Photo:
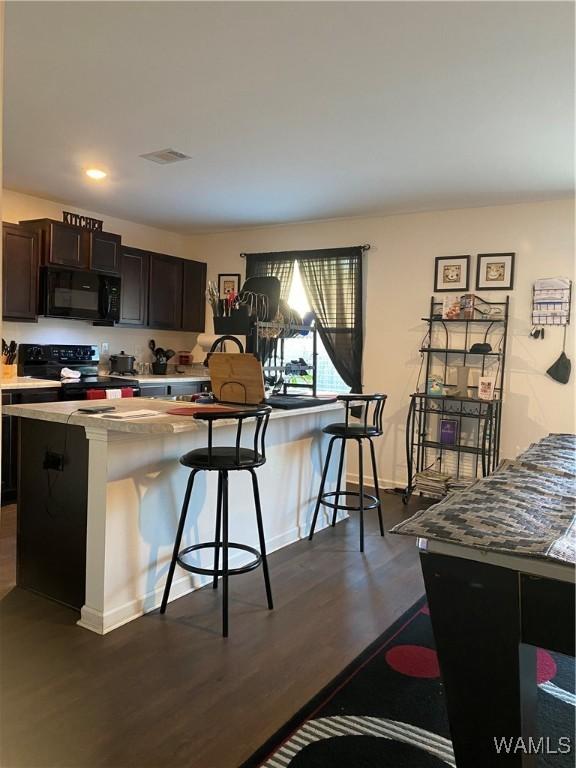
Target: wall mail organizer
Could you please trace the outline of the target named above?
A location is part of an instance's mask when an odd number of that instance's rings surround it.
[[[541,279],[537,280],[533,286],[532,309],[532,326],[546,326],[550,325],[563,326],[569,325],[570,319],[572,283],[570,279],[558,277]]]

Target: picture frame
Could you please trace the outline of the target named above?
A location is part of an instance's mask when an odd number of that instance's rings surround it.
[[[512,290],[514,285],[515,253],[494,253],[490,254],[478,254],[477,258],[476,279],[476,290]]]
[[[239,293],[241,276],[239,273],[220,273],[218,276],[218,291],[220,299],[226,299],[229,294],[232,293]]]
[[[470,255],[450,256],[435,257],[435,264],[434,291],[439,292],[460,291],[467,292],[469,288],[469,275]]]

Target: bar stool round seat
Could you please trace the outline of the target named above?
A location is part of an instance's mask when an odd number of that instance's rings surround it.
[[[382,413],[388,395],[377,393],[368,395],[357,394],[341,395],[337,398],[344,403],[346,408],[345,422],[327,424],[322,431],[331,436],[309,536],[310,541],[313,537],[320,507],[324,506],[333,509],[332,526],[335,527],[338,510],[358,512],[360,517],[360,551],[364,552],[364,510],[377,509],[381,536],[385,535],[374,446],[371,438],[383,435],[382,422]],[[359,472],[359,491],[350,491],[342,488],[342,477],[346,444],[347,440],[356,440],[358,444]],[[337,439],[341,440],[341,448],[337,480],[337,491],[324,493],[324,490],[334,443]],[[375,495],[366,493],[364,489],[363,468],[363,440],[369,440]],[[359,423],[351,422],[352,410],[355,406],[361,409],[362,415]],[[356,499],[355,503],[349,504],[340,502],[341,497]]]
[[[194,418],[208,422],[207,447],[190,451],[180,458],[181,464],[191,470],[186,490],[160,610],[162,614],[166,611],[171,586],[176,565],[189,572],[212,577],[212,585],[215,590],[218,585],[218,578],[222,577],[222,635],[228,637],[228,577],[247,573],[261,566],[263,570],[268,609],[273,609],[273,604],[267,560],[258,482],[255,469],[266,462],[265,437],[271,409],[268,405],[234,411],[202,411],[194,414]],[[196,475],[203,471],[218,471],[218,484],[215,535],[214,541],[202,542],[180,549],[189,504]],[[243,543],[229,541],[228,534],[229,504],[228,490],[229,472],[248,471],[251,475],[259,543],[259,549]],[[236,422],[236,438],[234,446],[213,446],[213,424],[221,419]],[[241,550],[254,556],[249,562],[233,568],[229,567],[229,550]],[[214,552],[213,567],[204,567],[189,561],[188,557],[207,550]],[[246,421],[255,421],[252,448],[241,445],[243,425]],[[222,555],[222,564],[220,568],[220,551]]]
[[[349,425],[345,423],[334,423],[325,426],[322,431],[327,434],[343,437],[373,437],[380,436],[383,432],[376,427],[368,425],[366,428],[361,424],[357,425],[353,424]]]
[[[189,468],[196,468],[211,471],[216,471],[226,469],[232,471],[242,468],[257,467],[265,463],[265,458],[260,454],[252,449],[244,448],[240,448],[237,452],[235,447],[213,447],[210,452],[207,448],[196,449],[187,453],[180,458],[180,463]]]

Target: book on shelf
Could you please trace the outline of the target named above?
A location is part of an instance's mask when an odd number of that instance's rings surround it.
[[[467,319],[469,320],[474,319],[475,302],[476,298],[474,294],[470,293],[466,293],[460,297],[460,319]]]
[[[440,424],[440,429],[439,442],[444,445],[448,445],[452,446],[457,444],[458,440],[458,419],[441,419]]]
[[[478,382],[478,399],[490,401],[494,399],[495,391],[496,378],[492,376],[480,376]]]
[[[442,319],[459,319],[460,315],[460,296],[449,295],[443,298],[442,313]]]

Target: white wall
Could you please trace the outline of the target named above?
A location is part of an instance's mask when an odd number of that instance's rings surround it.
[[[365,314],[364,391],[385,391],[389,396],[385,411],[386,433],[377,446],[381,477],[398,485],[405,480],[404,429],[409,395],[415,388],[420,360],[417,350],[427,326],[419,319],[427,314],[433,289],[434,256],[472,254],[471,290],[474,286],[475,253],[516,252],[515,288],[511,293],[511,318],[506,369],[504,413],[501,456],[514,456],[532,441],[551,431],[574,431],[574,385],[576,370],[569,385],[558,384],[545,375],[546,368],[554,361],[561,348],[561,329],[548,328],[544,342],[529,339],[531,287],[536,278],[562,275],[574,277],[574,201],[570,200],[381,217],[343,219],[238,231],[190,238],[193,257],[208,261],[208,279],[216,279],[219,272],[244,272],[244,262],[238,254],[246,252],[323,248],[371,243],[371,249],[365,256],[366,310]],[[568,353],[576,367],[573,325],[568,331]],[[353,477],[357,470],[353,456],[348,469]],[[208,334],[213,329],[209,318],[206,328]]]
[[[150,338],[154,338],[158,346],[180,350],[190,350],[195,346],[197,334],[141,329],[94,327],[91,323],[80,321],[64,321],[51,318],[40,318],[38,323],[24,323],[4,322],[2,332],[3,338],[14,339],[19,343],[45,343],[49,342],[99,344],[104,341],[109,342],[112,353],[123,350],[129,354],[136,354],[140,359],[150,360],[147,343]],[[62,210],[69,210],[104,220],[104,229],[121,235],[124,244],[185,258],[191,258],[189,239],[182,235],[120,219],[109,217],[93,211],[87,211],[70,204],[64,204],[3,189],[2,200],[2,221],[16,223],[21,220],[46,217],[62,220]]]

